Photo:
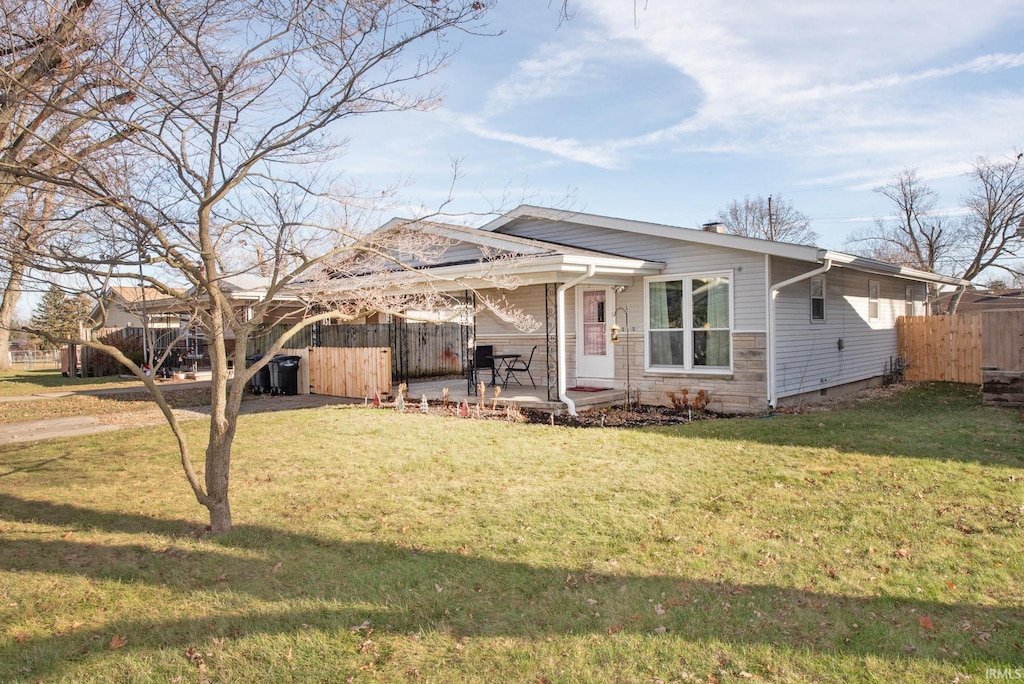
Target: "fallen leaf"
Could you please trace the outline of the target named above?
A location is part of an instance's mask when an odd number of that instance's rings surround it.
[[[18,643],[23,643],[29,639],[29,635],[23,632],[14,635],[14,640]]]
[[[664,634],[667,632],[667,628],[663,626],[659,626],[654,629],[655,634]]]
[[[283,566],[283,562],[277,562],[273,568],[272,572],[275,573]]]
[[[67,540],[73,537],[73,533],[74,535],[73,531],[68,531],[63,535],[63,539]]]
[[[370,627],[371,623],[367,620],[361,624],[350,628],[350,631],[354,632],[358,632],[366,629]]]
[[[902,549],[897,549],[894,553],[895,556],[901,558],[907,558],[911,555],[911,551],[906,548],[900,548]]]
[[[115,635],[108,644],[108,648],[113,649],[121,648],[127,644],[127,638],[122,636]]]
[[[956,590],[956,585],[951,581],[947,581],[946,585],[950,590],[955,592]]]
[[[659,615],[664,615],[666,611],[665,610],[661,603],[655,605],[654,610],[655,614],[661,616]]]
[[[435,584],[435,588],[434,586],[436,592],[439,593],[443,592],[443,588],[441,585],[437,584]]]
[[[934,625],[932,620],[928,615],[924,615],[919,617],[919,622],[922,627],[926,630],[930,631],[934,630]]]

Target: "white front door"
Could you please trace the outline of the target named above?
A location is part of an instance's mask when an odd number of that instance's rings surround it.
[[[577,321],[576,344],[577,384],[611,387],[614,376],[614,351],[611,340],[611,326],[615,309],[614,292],[609,286],[576,286],[577,295],[576,300]]]

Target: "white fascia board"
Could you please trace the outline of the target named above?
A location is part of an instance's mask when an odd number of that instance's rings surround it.
[[[660,273],[664,267],[664,263],[611,257],[595,257],[579,255],[553,255],[541,257],[525,257],[521,262],[505,264],[492,262],[443,266],[393,274],[388,289],[395,292],[414,291],[424,288],[440,290],[458,290],[471,286],[489,289],[497,287],[487,279],[492,277],[517,279],[519,285],[557,282],[584,273],[593,264],[597,275],[614,276],[640,276]],[[379,278],[378,273],[365,278]]]
[[[816,247],[771,241],[654,223],[525,205],[521,206],[483,226],[479,230],[495,231],[520,218],[535,218],[549,221],[570,223],[667,238],[694,243],[771,255],[800,261],[819,262],[822,250]]]
[[[907,279],[956,286],[966,286],[970,282],[960,278],[931,273],[921,270],[839,252],[827,251],[824,255],[825,259],[831,260],[837,265],[861,271]]]

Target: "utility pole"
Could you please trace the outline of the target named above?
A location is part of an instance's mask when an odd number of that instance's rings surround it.
[[[768,218],[769,236],[769,240],[775,241],[775,233],[773,212],[772,203],[772,197],[773,196],[769,195],[768,200]]]

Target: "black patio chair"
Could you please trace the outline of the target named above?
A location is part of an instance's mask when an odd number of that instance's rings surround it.
[[[477,386],[480,382],[479,377],[479,372],[484,369],[491,369],[491,384],[495,383],[495,366],[493,358],[493,345],[478,345],[474,347],[474,356],[468,369],[467,378],[468,384],[467,391],[470,396],[475,396],[477,392]]]
[[[520,373],[526,373],[530,380],[533,387],[535,388],[536,384],[531,374],[530,367],[538,346],[534,346],[527,360],[514,360],[507,368],[504,383],[507,387],[510,378],[516,380],[517,384],[524,385],[516,375]]]

